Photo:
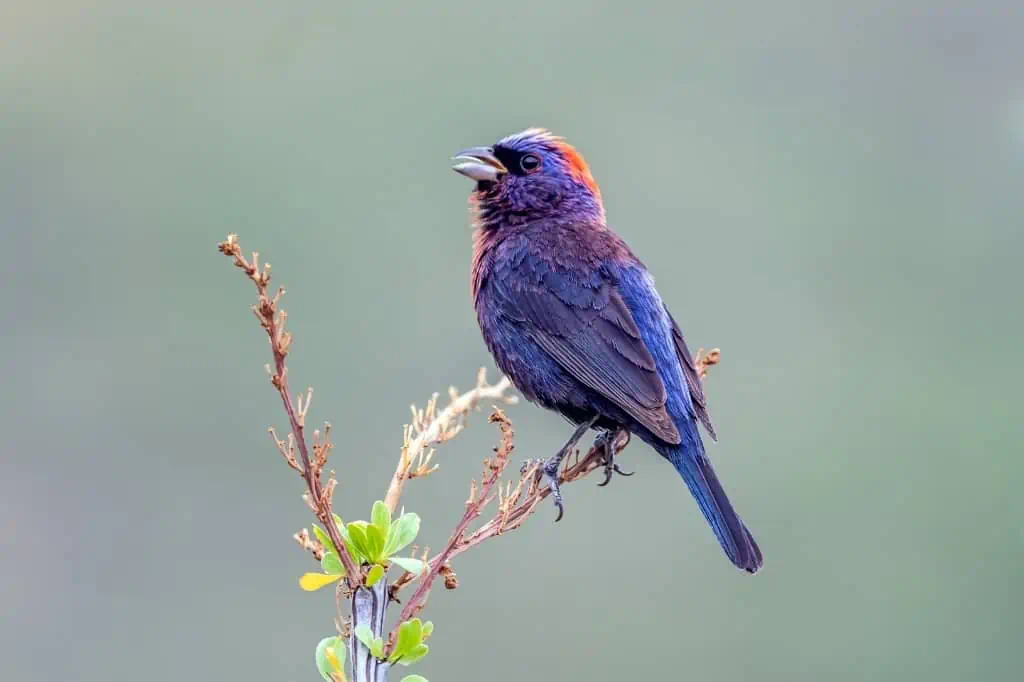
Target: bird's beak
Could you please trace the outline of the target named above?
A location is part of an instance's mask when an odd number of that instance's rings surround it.
[[[503,174],[507,172],[505,166],[497,159],[491,147],[480,146],[471,148],[458,152],[453,158],[452,170],[479,182],[494,182]]]

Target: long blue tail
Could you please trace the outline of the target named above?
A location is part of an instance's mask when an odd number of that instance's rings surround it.
[[[664,456],[671,461],[686,483],[723,549],[734,565],[752,574],[757,572],[763,565],[762,553],[753,537],[733,508],[710,463],[705,454],[698,433],[683,433],[683,444],[671,446],[663,444],[659,449]],[[696,436],[696,443],[689,439]]]

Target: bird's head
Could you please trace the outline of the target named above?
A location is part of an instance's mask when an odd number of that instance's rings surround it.
[[[491,146],[475,147],[461,151],[454,158],[453,170],[476,181],[473,197],[482,224],[521,224],[547,218],[603,221],[604,213],[599,189],[584,159],[570,144],[543,129],[533,128],[504,138]]]

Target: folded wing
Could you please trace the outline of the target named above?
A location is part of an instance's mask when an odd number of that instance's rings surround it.
[[[666,389],[658,374],[654,359],[645,345],[631,313],[613,283],[598,273],[585,277],[577,277],[545,268],[530,278],[512,278],[494,283],[501,314],[512,321],[523,326],[532,339],[575,378],[619,407],[661,439],[670,444],[680,444],[679,432],[666,410]]]
[[[696,368],[693,356],[687,346],[679,326],[666,309],[668,315],[672,325],[673,337],[677,353],[689,391],[695,414],[697,418],[703,425],[711,438],[717,441],[717,436],[707,409],[705,396],[702,387],[702,383]]]

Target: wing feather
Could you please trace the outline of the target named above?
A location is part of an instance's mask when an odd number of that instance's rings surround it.
[[[598,273],[586,279],[545,267],[537,279],[515,277],[497,285],[503,315],[525,327],[531,338],[575,378],[616,405],[668,443],[677,444],[681,441],[678,430],[665,408],[667,395],[653,358],[643,341],[628,307],[612,282]]]
[[[703,425],[711,438],[717,441],[717,436],[707,409],[706,398],[703,392],[702,383],[696,368],[693,355],[688,348],[680,328],[670,313],[666,310],[672,325],[673,336],[678,356],[689,391],[696,416]]]

